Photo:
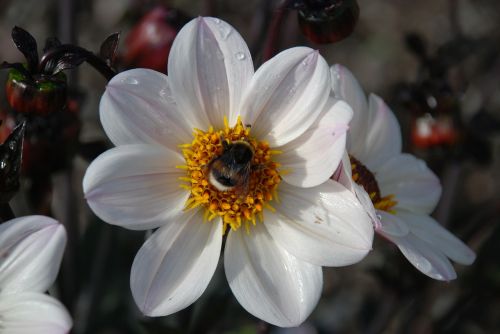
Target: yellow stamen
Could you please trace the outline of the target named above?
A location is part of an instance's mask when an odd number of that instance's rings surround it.
[[[283,152],[276,150],[271,150],[268,143],[264,141],[258,141],[250,135],[250,128],[243,125],[239,116],[236,124],[230,128],[228,119],[224,117],[224,129],[216,130],[211,127],[206,132],[199,129],[193,129],[193,139],[191,143],[179,145],[187,165],[175,166],[180,169],[186,170],[186,175],[178,179],[183,182],[188,182],[189,185],[182,184],[181,186],[190,191],[190,196],[185,204],[185,210],[190,210],[199,207],[204,207],[203,220],[209,222],[218,217],[222,218],[224,234],[229,228],[237,231],[243,224],[245,229],[249,234],[251,226],[255,225],[258,218],[262,223],[264,210],[276,211],[270,203],[274,200],[278,201],[278,195],[277,188],[281,181],[282,170],[278,171],[280,164],[273,161],[273,156]],[[211,184],[208,178],[210,171],[210,164],[212,160],[220,156],[223,152],[222,139],[229,144],[235,141],[243,140],[249,143],[254,153],[251,163],[251,172],[247,183],[243,189],[232,189],[225,191],[220,191]]]

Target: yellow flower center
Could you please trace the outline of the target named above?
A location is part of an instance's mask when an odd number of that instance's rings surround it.
[[[395,214],[394,206],[396,206],[398,202],[395,199],[395,195],[391,194],[382,197],[378,184],[373,173],[364,165],[361,162],[351,155],[349,155],[351,163],[352,175],[352,179],[359,185],[363,187],[370,197],[375,208],[376,209],[384,211]]]
[[[234,230],[244,225],[247,231],[258,220],[263,221],[263,209],[275,210],[269,203],[273,200],[277,200],[277,188],[281,180],[278,170],[280,164],[272,160],[273,155],[281,153],[270,149],[269,144],[264,141],[259,141],[250,135],[250,128],[243,125],[239,117],[235,126],[229,127],[227,119],[224,120],[224,128],[216,131],[212,126],[206,131],[194,129],[192,142],[181,146],[186,165],[176,167],[186,169],[187,175],[180,178],[184,183],[180,186],[191,192],[185,206],[186,210],[203,207],[205,221],[210,221],[217,217],[222,217],[224,234],[228,226]],[[247,160],[240,160],[232,148],[239,144],[248,148]],[[223,179],[224,188],[216,181],[216,176]]]

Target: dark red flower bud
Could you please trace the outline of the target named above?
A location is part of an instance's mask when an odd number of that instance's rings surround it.
[[[301,29],[305,36],[312,42],[322,44],[338,42],[349,36],[353,31],[359,17],[359,7],[356,0],[304,0],[295,2],[294,7],[298,9],[298,18]]]
[[[178,32],[191,18],[174,9],[159,6],[155,8],[144,16],[128,35],[125,42],[126,50],[123,59],[125,67],[141,67],[153,69],[162,72],[166,72],[167,61],[171,46]]]
[[[29,76],[11,67],[6,85],[6,96],[9,104],[16,112],[31,114],[46,115],[61,110],[65,106],[67,93],[66,76],[62,72],[55,75],[44,75],[44,74]]]

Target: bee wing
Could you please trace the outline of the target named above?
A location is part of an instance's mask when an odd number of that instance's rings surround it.
[[[239,174],[239,183],[235,189],[235,193],[239,195],[240,197],[244,197],[248,194],[249,190],[250,179],[250,175],[252,171],[252,167],[249,163],[248,165],[241,169],[238,174]]]

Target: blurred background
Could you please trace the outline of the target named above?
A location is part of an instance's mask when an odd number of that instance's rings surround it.
[[[196,16],[217,16],[234,26],[248,43],[256,66],[281,50],[292,46],[307,45],[319,50],[330,64],[340,63],[352,71],[366,91],[375,93],[385,100],[399,119],[403,132],[404,150],[426,160],[443,182],[443,197],[433,216],[477,252],[477,261],[469,267],[455,266],[459,278],[451,282],[434,281],[413,268],[392,244],[377,238],[373,250],[361,263],[344,268],[325,268],[323,297],[309,319],[298,329],[281,329],[265,324],[244,311],[231,294],[221,266],[201,299],[192,306],[172,316],[157,318],[143,318],[132,300],[129,285],[130,266],[145,237],[144,233],[125,230],[105,224],[92,214],[82,197],[81,180],[89,161],[110,146],[98,121],[98,104],[107,80],[86,63],[65,73],[68,79],[68,104],[65,112],[49,117],[33,116],[28,125],[23,156],[21,188],[11,203],[16,216],[38,213],[54,216],[66,225],[69,239],[59,278],[51,293],[59,297],[73,316],[75,333],[273,333],[500,333],[500,2],[492,0],[353,1],[309,1],[316,4],[339,2],[346,8],[344,14],[338,16],[333,27],[310,22],[299,6],[308,1],[234,0],[159,1],[145,0],[1,0],[0,5],[0,61],[25,62],[11,38],[12,27],[19,26],[30,32],[37,40],[40,55],[46,38],[53,37],[97,53],[106,37],[115,32],[122,32],[113,66],[119,71],[135,67],[148,67],[165,72],[170,44],[184,23]],[[0,143],[22,117],[12,111],[4,91],[0,89]],[[7,80],[8,70],[1,70],[0,77],[2,84]]]

